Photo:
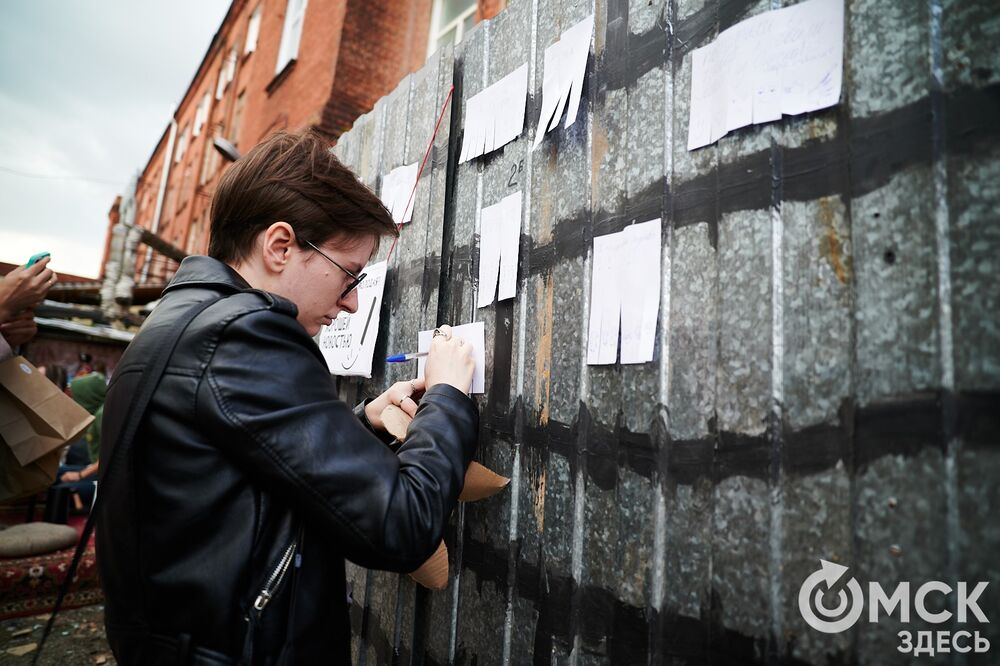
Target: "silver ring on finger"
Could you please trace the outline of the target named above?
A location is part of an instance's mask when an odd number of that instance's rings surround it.
[[[433,333],[432,337],[436,338],[437,337],[446,335],[438,328],[433,329]]]

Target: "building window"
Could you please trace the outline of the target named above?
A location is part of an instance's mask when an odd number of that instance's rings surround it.
[[[475,24],[475,17],[477,6],[476,0],[435,0],[432,12],[432,26],[428,51],[428,57],[444,45],[460,43],[463,37]]]
[[[201,171],[199,177],[199,185],[205,185],[214,175],[217,166],[218,152],[211,141],[207,141],[203,153],[203,159]],[[222,127],[221,123],[217,123],[215,132],[213,136],[222,136]]]
[[[261,15],[261,7],[259,4],[251,15],[249,20],[248,25],[244,54],[252,53],[255,50],[259,34]]]
[[[181,129],[180,135],[177,141],[177,145],[175,151],[175,163],[179,163],[182,159],[186,150],[188,142],[188,134],[189,128],[186,124],[182,130]]]
[[[215,94],[215,100],[221,100],[226,86],[225,76],[226,68],[225,58],[220,65]]]
[[[193,138],[199,136],[204,125],[208,118],[211,99],[210,93],[206,92],[202,98],[198,106],[196,111],[192,133]]]
[[[307,0],[288,0],[284,24],[275,73],[280,73],[297,55],[303,24]]]
[[[230,83],[234,80],[236,67],[237,55],[237,47],[233,46],[220,65],[215,96],[216,100],[221,100],[224,92]]]
[[[226,61],[225,74],[226,86],[234,80],[235,76],[236,64],[238,55],[237,54],[237,47],[233,46]]]
[[[239,137],[243,112],[245,104],[245,90],[237,98],[233,114],[228,140],[235,146],[239,147]]]
[[[178,197],[177,211],[183,210],[189,201],[192,188],[192,174],[193,168],[190,163],[186,165],[184,170]]]

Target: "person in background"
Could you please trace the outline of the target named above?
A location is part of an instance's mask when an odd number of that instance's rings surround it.
[[[68,374],[65,368],[60,365],[43,365],[38,367],[39,371],[51,381],[64,393],[69,394],[68,387]]]
[[[77,403],[96,418],[82,437],[70,445],[66,458],[66,463],[60,467],[57,478],[61,484],[73,484],[73,501],[77,511],[89,505],[93,497],[95,479],[87,480],[98,471],[97,461],[99,454],[101,426],[103,418],[103,409],[107,388],[106,380],[103,374],[93,373],[73,380],[70,386],[71,395]]]
[[[89,353],[83,352],[79,354],[79,365],[74,377],[77,378],[86,376],[94,372],[94,368],[92,364],[92,357]]]

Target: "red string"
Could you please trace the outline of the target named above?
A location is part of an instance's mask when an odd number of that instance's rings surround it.
[[[454,90],[454,85],[452,85],[449,90],[434,128],[433,133],[422,160],[415,181],[404,210],[403,220],[412,203],[416,188],[425,165],[433,147],[435,139]],[[399,237],[398,234],[394,239],[386,258],[387,264],[390,259]],[[403,223],[397,224],[397,231],[402,231]]]

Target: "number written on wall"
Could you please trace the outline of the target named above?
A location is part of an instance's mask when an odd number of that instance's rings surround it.
[[[524,171],[524,161],[523,159],[511,165],[510,170],[510,175],[508,181],[508,187],[516,187],[518,184],[518,175]]]

